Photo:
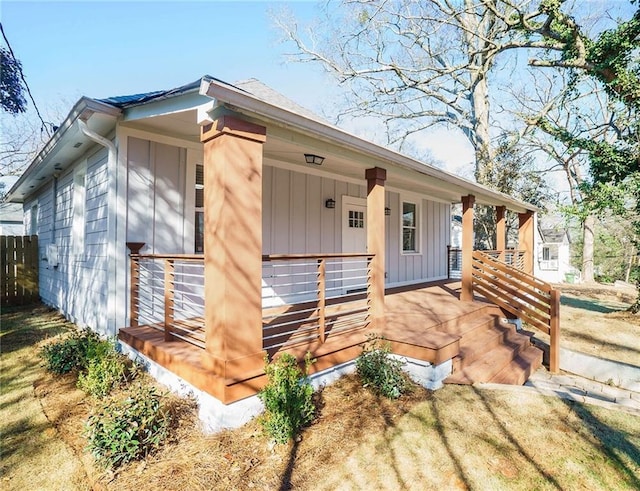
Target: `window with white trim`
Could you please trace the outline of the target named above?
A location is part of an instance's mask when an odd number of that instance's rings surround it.
[[[36,204],[31,207],[30,212],[30,235],[37,235],[38,233],[38,205]]]
[[[202,164],[196,164],[195,191],[195,253],[204,253],[204,168]]]
[[[365,228],[364,221],[364,211],[350,210],[349,209],[348,214],[349,228]]]
[[[418,252],[418,208],[417,204],[410,202],[402,202],[402,251],[405,253],[413,253]]]
[[[547,270],[558,270],[558,257],[559,251],[557,245],[542,246],[542,259],[540,262],[540,269]]]
[[[84,165],[77,168],[74,174],[73,201],[72,241],[73,255],[82,255],[85,251],[86,195],[86,166]]]

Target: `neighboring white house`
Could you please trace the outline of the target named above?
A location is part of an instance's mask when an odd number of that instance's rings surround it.
[[[580,274],[578,270],[571,265],[570,258],[570,237],[567,229],[560,225],[552,228],[546,228],[538,227],[536,233],[536,247],[537,255],[534,267],[534,274],[541,279],[550,283],[571,282],[579,280]]]
[[[24,235],[25,233],[23,222],[23,217],[24,217],[22,205],[18,203],[0,203],[0,235],[12,236],[10,235],[19,236]],[[27,235],[30,235],[30,231],[27,231]]]

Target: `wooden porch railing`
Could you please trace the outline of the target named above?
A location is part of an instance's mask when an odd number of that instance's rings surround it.
[[[487,254],[491,257],[522,271],[524,268],[524,264],[525,252],[520,250],[510,249],[504,250],[484,250],[483,253]],[[453,279],[457,279],[461,278],[462,266],[462,249],[449,246],[447,248],[447,277]]]
[[[262,298],[263,312],[263,345],[265,350],[275,350],[305,343],[324,343],[328,337],[351,332],[369,325],[372,303],[371,261],[375,255],[369,254],[295,254],[263,256]],[[165,340],[180,339],[200,347],[205,348],[204,319],[204,257],[200,255],[178,255],[142,254],[131,252],[130,257],[130,326],[146,325],[163,331]]]
[[[473,289],[493,303],[521,319],[528,324],[550,336],[550,371],[556,373],[559,369],[559,322],[560,292],[547,283],[498,260],[486,251],[473,251]]]
[[[480,251],[495,259],[513,267],[521,271],[524,271],[525,251],[513,249],[507,249],[503,250],[486,250]]]
[[[130,326],[147,325],[164,331],[165,340],[180,339],[200,347],[204,348],[204,332],[202,328],[204,324],[204,257],[200,255],[181,255],[137,254],[131,253],[130,287]]]
[[[325,343],[328,337],[332,337],[366,327],[369,323],[372,304],[371,264],[374,254],[295,254],[291,255],[263,255],[263,346],[266,351],[292,347],[301,344]]]

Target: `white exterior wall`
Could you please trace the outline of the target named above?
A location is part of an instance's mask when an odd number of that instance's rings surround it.
[[[263,254],[323,253],[342,252],[342,195],[366,199],[366,181],[361,185],[320,176],[306,174],[265,164],[263,174]],[[386,268],[388,285],[408,283],[445,278],[447,273],[447,248],[450,232],[450,205],[392,191],[386,191],[386,199],[392,214],[386,217]],[[419,246],[419,253],[403,254],[401,250],[401,200],[419,203]],[[334,210],[325,208],[325,202],[329,197],[336,201]]]
[[[108,187],[107,152],[104,148],[96,146],[75,163],[58,178],[57,186],[52,180],[36,191],[24,205],[26,230],[31,230],[31,207],[37,204],[40,266],[40,296],[45,303],[55,306],[69,319],[81,326],[88,326],[102,333],[112,335],[107,329],[107,273],[108,269],[107,246],[107,217],[108,213],[107,196]],[[86,165],[84,216],[79,230],[84,236],[82,249],[74,251],[74,235],[73,231],[74,213],[74,172],[80,167]],[[56,245],[58,260],[57,265],[49,261],[48,255],[51,251],[51,245]]]
[[[128,151],[127,224],[127,242],[142,242],[146,244],[141,252],[160,254],[164,253],[171,254],[193,253],[193,244],[186,244],[184,229],[187,224],[193,225],[194,218],[185,205],[187,189],[191,190],[194,182],[187,188],[186,181],[187,174],[186,167],[187,149],[139,138],[129,137],[127,147]]]

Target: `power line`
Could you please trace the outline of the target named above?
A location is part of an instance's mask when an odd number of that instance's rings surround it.
[[[45,122],[38,108],[29,86],[23,73],[21,65],[18,61],[9,42],[5,33],[1,21],[0,23],[0,30],[2,34],[4,40],[13,59],[16,63],[21,79],[32,102],[38,117],[42,124],[42,128],[48,133],[46,134],[50,136],[47,126],[49,123]]]

